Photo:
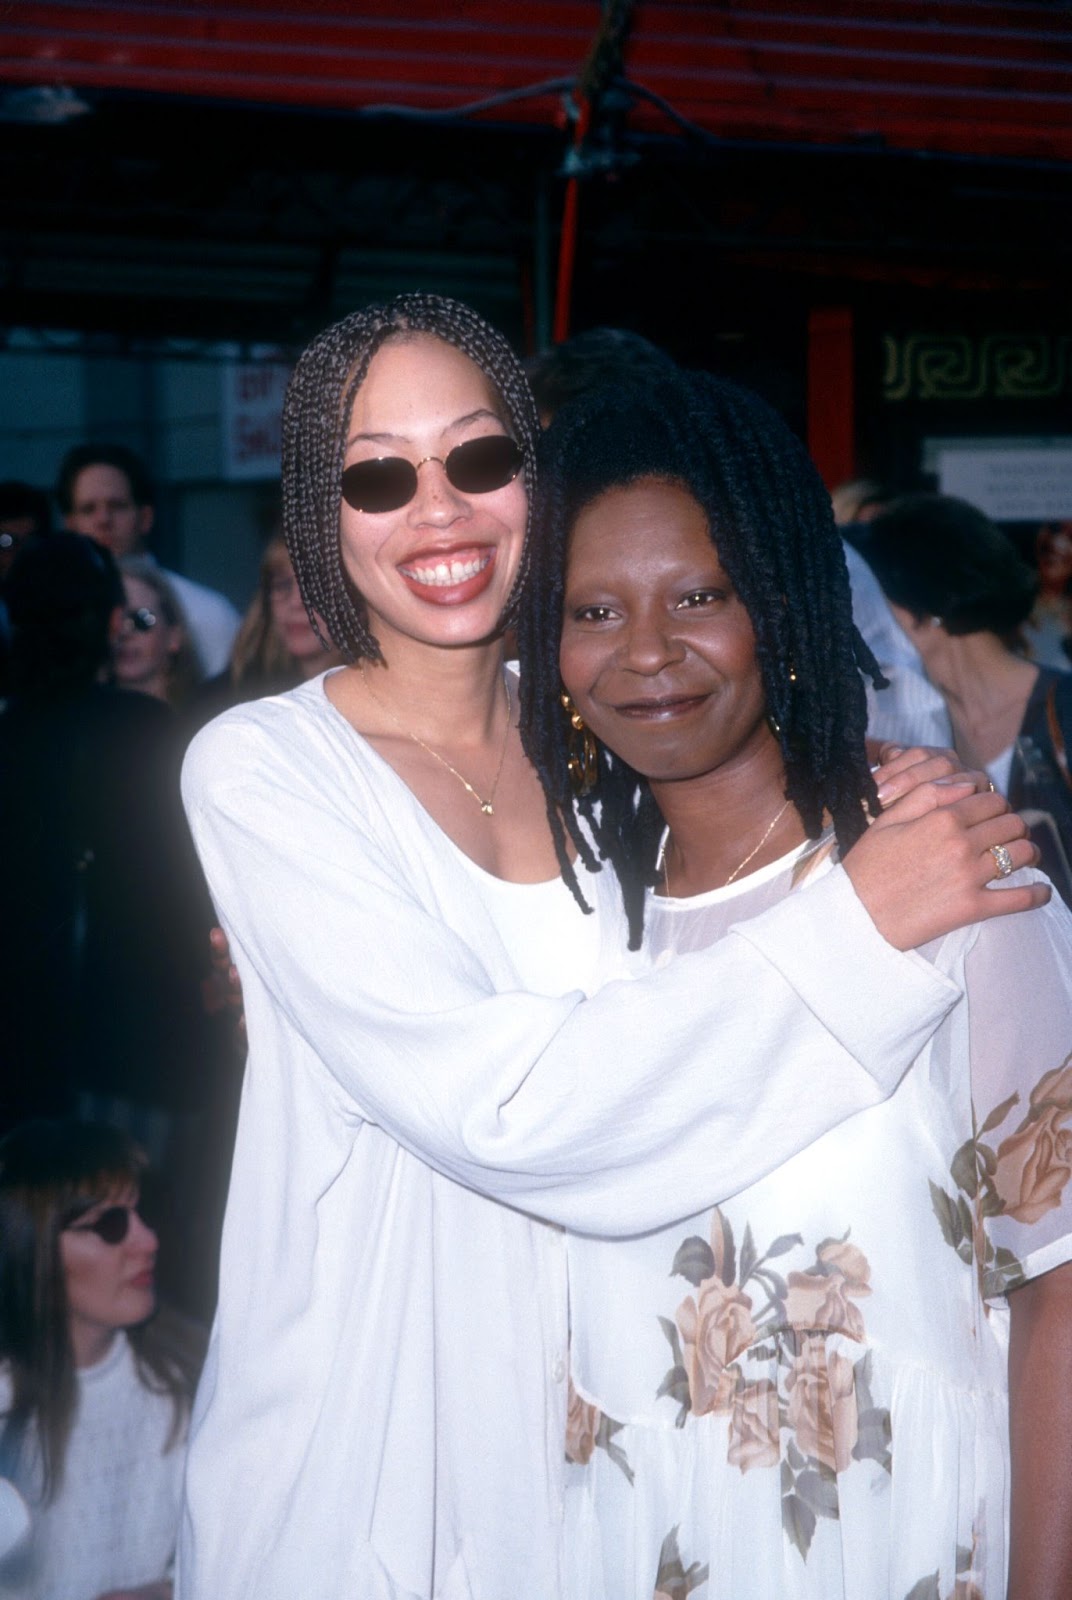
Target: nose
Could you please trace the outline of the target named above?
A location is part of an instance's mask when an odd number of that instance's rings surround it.
[[[157,1234],[144,1220],[136,1210],[131,1215],[128,1240],[132,1248],[155,1258],[159,1248],[159,1242]]]
[[[446,526],[467,514],[470,505],[465,495],[451,484],[443,464],[438,458],[428,457],[420,463],[417,472],[417,491],[409,506],[410,520],[418,525]]]
[[[651,607],[636,613],[631,617],[620,639],[619,655],[621,664],[625,669],[647,676],[655,676],[666,667],[679,663],[684,657],[684,646],[674,627],[672,617],[662,608]]]

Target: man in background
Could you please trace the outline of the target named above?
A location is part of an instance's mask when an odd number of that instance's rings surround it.
[[[96,539],[118,559],[131,554],[148,555],[145,545],[155,520],[155,496],[149,474],[135,453],[118,444],[85,444],[69,450],[61,465],[55,494],[67,529]],[[234,607],[222,594],[172,571],[164,572],[180,603],[203,677],[215,676],[226,668],[240,619]]]

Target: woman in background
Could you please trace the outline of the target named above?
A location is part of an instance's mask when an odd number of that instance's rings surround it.
[[[1030,616],[1023,630],[1029,656],[1043,666],[1067,672],[1072,670],[1072,520],[1042,524],[1036,533],[1034,551],[1039,577],[1039,592]]]
[[[257,589],[239,628],[228,669],[201,687],[193,708],[198,727],[233,704],[284,692],[342,662],[342,654],[326,645],[310,621],[284,540],[276,535],[266,545],[261,561]]]
[[[1067,902],[1072,905],[1072,785],[1068,753],[1072,743],[1072,674],[1026,660],[1016,647],[1037,592],[1038,578],[1008,537],[977,508],[953,496],[914,495],[895,502],[872,522],[863,550],[896,619],[918,651],[928,677],[944,697],[952,725],[956,750],[966,765],[985,769],[998,790],[1019,810],[1031,812],[1032,835],[1042,854],[1042,865]]]
[[[115,681],[119,687],[149,694],[178,710],[185,705],[196,681],[196,660],[180,604],[164,573],[146,556],[126,556],[118,562],[126,601],[114,657]]]
[[[145,1159],[124,1134],[101,1125],[42,1121],[23,1124],[0,1141],[0,1476],[15,1484],[31,1512],[31,1536],[0,1565],[0,1595],[26,1600],[93,1600],[120,1590],[132,1600],[167,1600],[178,1525],[186,1427],[199,1365],[198,1341],[187,1327],[158,1310],[154,1282],[158,1239],[137,1212]]]

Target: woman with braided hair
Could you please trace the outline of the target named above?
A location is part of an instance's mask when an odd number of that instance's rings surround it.
[[[623,973],[624,922],[609,878],[579,861],[574,884],[600,915],[587,918],[558,870],[571,851],[548,827],[547,797],[520,744],[517,683],[504,669],[502,638],[529,566],[528,503],[534,484],[535,410],[516,358],[479,316],[451,301],[416,294],[354,314],[316,339],[296,367],[284,408],[284,530],[306,606],[349,664],[283,695],[231,710],[199,734],[188,754],[183,789],[198,848],[243,981],[250,1046],[223,1243],[219,1309],[193,1425],[178,1581],[181,1600],[243,1600],[552,1597],[560,1592],[567,1316],[564,1228],[619,1235],[667,1222],[742,1186],[847,1115],[884,1097],[958,995],[958,987],[903,949],[998,907],[982,891],[987,845],[1018,834],[989,796],[943,808],[929,783],[889,810],[816,894],[838,930],[835,950],[814,963],[793,906],[752,923],[748,936],[634,981]],[[790,1038],[798,1104],[788,1120],[750,1069],[783,1059]],[[853,975],[853,1003],[830,980],[830,963]],[[1042,891],[1014,889],[1002,909],[1028,908]],[[821,1069],[822,1096],[798,1092]]]
[[[1033,916],[959,929],[928,947],[927,958],[966,991],[891,1097],[828,1133],[711,1210],[628,1240],[569,1234],[571,1353],[564,1593],[574,1600],[639,1600],[696,1593],[698,1600],[1058,1600],[1072,1592],[1072,1187],[1067,1145],[1072,1111],[1072,917],[1057,897]],[[777,905],[806,907],[862,834],[876,795],[865,751],[864,673],[877,670],[853,623],[844,558],[823,484],[791,431],[758,397],[708,376],[678,373],[593,397],[558,414],[541,460],[541,526],[521,619],[523,723],[559,829],[583,861],[594,845],[618,878],[634,942],[656,966],[740,935]],[[571,727],[542,713],[561,686],[591,735],[588,794],[571,806]],[[990,875],[1031,862],[1030,848],[1014,841],[994,846]],[[817,905],[809,927],[816,960],[827,954],[827,916]],[[1014,1000],[1031,994],[1029,1020]]]

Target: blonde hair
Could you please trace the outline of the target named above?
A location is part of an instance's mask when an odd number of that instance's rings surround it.
[[[117,563],[121,576],[131,578],[143,584],[153,592],[163,621],[169,627],[177,627],[181,634],[180,647],[170,655],[167,677],[166,694],[167,703],[174,709],[180,709],[186,704],[200,677],[198,666],[185,613],[175,591],[166,576],[151,558],[137,553],[119,558]]]
[[[275,578],[282,574],[289,576],[294,572],[283,536],[277,534],[270,539],[262,554],[257,589],[241,623],[232,651],[229,671],[231,682],[237,686],[248,680],[270,680],[291,677],[297,682],[303,675],[299,663],[283,643],[275,626],[271,605],[271,587]],[[334,653],[325,651],[325,667],[335,658]]]

